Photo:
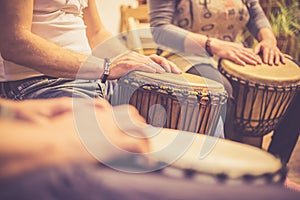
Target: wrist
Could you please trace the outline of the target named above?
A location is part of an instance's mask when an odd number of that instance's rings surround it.
[[[211,43],[212,43],[212,40],[208,35],[207,38],[205,42],[205,49],[208,55],[212,57],[213,55]]]
[[[263,41],[272,42],[273,44],[277,44],[277,42],[276,38],[273,33],[272,30],[271,30],[268,28],[264,28],[260,30],[258,34],[258,39],[261,43]]]

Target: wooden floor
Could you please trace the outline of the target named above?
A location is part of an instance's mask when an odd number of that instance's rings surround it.
[[[298,140],[298,141],[288,164],[288,172],[287,177],[292,181],[296,183],[300,186],[300,136]],[[265,149],[267,148],[271,140],[272,132],[264,137],[263,144],[263,148]]]

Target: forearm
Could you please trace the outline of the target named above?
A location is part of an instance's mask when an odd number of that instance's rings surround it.
[[[90,46],[93,51],[93,55],[95,55],[98,57],[103,58],[107,57],[112,58],[124,53],[125,52],[129,50],[120,42],[118,37],[114,37],[106,28],[103,24],[99,15],[95,0],[89,0],[88,2],[89,6],[83,10],[83,19],[86,26],[86,33],[89,43]]]
[[[150,25],[152,28],[152,32],[154,41],[157,43],[179,51],[184,51],[185,49],[184,41],[186,37],[187,31],[175,26],[171,23],[172,21],[175,10],[175,0],[167,0],[163,1],[151,0],[149,2],[150,14],[149,12],[150,20]]]
[[[158,27],[152,31],[154,39],[158,44],[161,44],[168,47],[180,52],[189,53],[190,53],[202,56],[206,55],[206,51],[204,50],[205,46],[205,43],[207,39],[207,36],[200,34],[187,31],[173,25],[165,25],[161,27]]]
[[[269,22],[263,10],[258,1],[259,0],[251,0],[249,4],[248,10],[250,15],[250,19],[247,25],[248,30],[250,31],[255,38],[259,40],[259,31],[264,28],[267,28],[271,30],[271,27]]]
[[[186,31],[182,31],[180,28],[173,26],[163,25],[165,26],[154,27],[154,29],[152,29],[152,33],[154,41],[158,44],[172,49],[180,52],[184,52],[186,51],[186,47],[185,42],[187,36],[187,32]]]
[[[101,29],[92,36],[88,36],[89,40],[89,44],[92,50],[93,49],[94,49],[100,44],[112,37],[112,34],[106,29]]]
[[[1,29],[0,40],[0,51],[4,59],[36,70],[46,75],[57,77],[94,79],[99,78],[102,74],[103,68],[102,63],[98,64],[98,59],[92,59],[94,63],[85,63],[88,56],[65,49],[57,45],[53,42],[47,40],[33,33],[32,32],[32,22],[34,6],[34,0],[21,1],[13,0],[8,0],[0,2],[0,27],[6,27]],[[84,71],[81,68],[82,64],[85,64]],[[81,69],[80,73],[77,72]],[[102,62],[100,58],[99,62]]]
[[[1,53],[4,59],[24,66],[29,67],[46,75],[55,77],[72,78],[92,79],[96,79],[100,77],[103,72],[103,63],[102,59],[98,59],[94,58],[92,62],[86,63],[88,55],[81,54],[76,52],[65,49],[34,34],[28,31],[24,31],[15,34],[14,36],[10,36],[5,42],[2,42],[1,49]],[[84,64],[84,69],[79,68]]]
[[[127,48],[117,36],[112,37],[109,32],[105,33],[107,31],[104,31],[104,33],[100,33],[100,31],[94,38],[95,45],[92,52],[93,56],[104,59],[105,58],[114,58],[124,54],[130,51],[131,50]],[[102,35],[106,35],[108,37],[103,37],[106,39],[103,39]]]
[[[198,54],[199,55],[203,55],[204,51],[203,50],[203,46],[206,40],[206,36],[200,34],[196,34],[183,29],[172,24],[173,17],[175,12],[175,5],[176,1],[174,0],[159,1],[155,0],[149,1],[150,11],[150,23],[152,28],[153,26],[152,32],[154,40],[158,43],[181,52]]]
[[[260,29],[257,35],[257,37],[258,41],[262,41],[264,40],[276,45],[277,43],[277,41],[271,29],[267,28],[264,28]]]

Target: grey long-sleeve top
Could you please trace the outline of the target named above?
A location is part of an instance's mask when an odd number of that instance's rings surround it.
[[[228,31],[233,26],[240,31],[247,27],[254,37],[256,37],[260,29],[266,27],[270,28],[270,25],[260,5],[257,0],[249,0],[246,4],[241,0],[228,0],[230,1],[222,0],[183,0],[177,6],[178,0],[149,0],[150,14],[150,23],[154,40],[157,43],[180,51],[184,51],[184,42],[188,31],[196,32],[227,40],[226,37],[222,38],[214,34],[213,30],[206,30],[201,32],[200,25],[202,22],[203,27],[208,27],[212,24],[217,26],[221,26],[219,32],[225,31],[224,25],[231,22],[233,24],[228,24]],[[180,21],[178,19],[179,14],[184,15],[184,13],[189,16]],[[209,24],[205,26],[205,22],[208,18],[204,15],[210,15],[211,16]],[[234,41],[237,34],[236,32],[229,40]],[[244,24],[240,23],[242,17],[244,20]],[[234,16],[231,14],[235,14],[234,19],[229,16]],[[200,30],[193,31],[193,29],[198,29]],[[186,24],[182,24],[182,22],[186,22]],[[194,9],[199,9],[198,12]],[[238,4],[241,7],[237,7]]]

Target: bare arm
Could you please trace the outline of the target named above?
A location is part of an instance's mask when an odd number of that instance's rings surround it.
[[[87,27],[86,31],[90,46],[93,49],[99,44],[104,41],[112,37],[112,35],[104,26],[99,16],[95,0],[89,0],[88,3],[88,7],[83,10],[83,18],[85,23]]]
[[[121,46],[109,45],[101,45],[100,52],[101,55],[93,56],[89,56],[65,49],[51,42],[46,40],[31,32],[32,20],[32,16],[34,0],[23,1],[11,0],[5,0],[0,2],[0,26],[5,28],[0,35],[0,48],[2,56],[4,59],[36,70],[44,74],[55,77],[89,79],[97,79],[101,77],[103,73],[103,58],[108,57],[112,58],[124,52],[124,48],[118,48]],[[116,79],[133,70],[138,70],[150,72],[162,72],[161,65],[168,71],[172,71],[176,73],[180,73],[179,69],[172,63],[168,62],[163,57],[138,55],[130,53],[117,59],[113,59],[111,71],[110,79]],[[99,17],[94,0],[91,0],[88,7],[84,11],[84,20],[87,26],[87,35],[89,43],[93,48],[98,44],[111,38],[111,34],[105,29]],[[103,54],[108,51],[108,55]]]
[[[1,30],[0,39],[0,48],[2,56],[6,60],[32,68],[44,74],[56,77],[75,78],[80,67],[87,59],[87,55],[85,55],[64,49],[61,47],[36,35],[31,32],[32,16],[34,0],[21,1],[15,0],[4,0],[0,2],[0,27],[6,27]],[[96,79],[100,77],[103,71],[102,60],[96,58],[90,63],[86,63],[84,73],[80,73],[80,77],[76,77],[79,78]]]

